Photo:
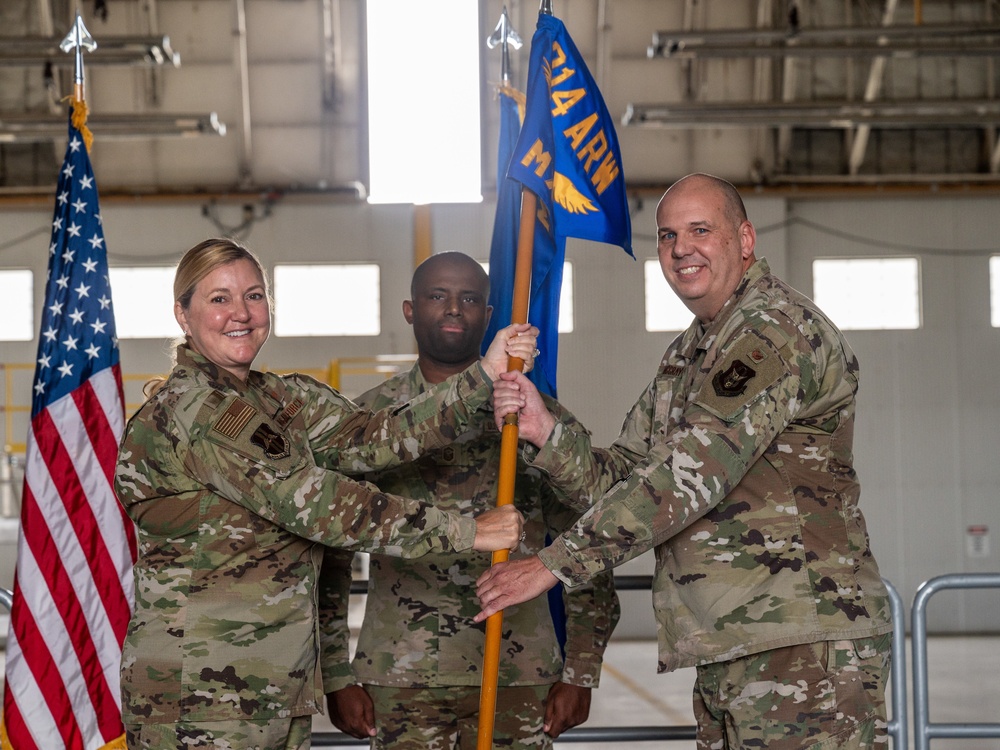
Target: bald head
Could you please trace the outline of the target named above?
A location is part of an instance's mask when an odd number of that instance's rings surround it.
[[[414,273],[411,284],[411,299],[403,302],[404,317],[412,326],[417,345],[419,366],[429,382],[438,382],[464,369],[479,358],[479,348],[489,321],[491,309],[488,304],[489,278],[481,265],[469,256],[454,251],[432,256],[419,265]]]
[[[488,298],[490,286],[489,277],[480,264],[469,256],[458,252],[447,252],[433,255],[421,263],[413,273],[410,290],[411,296],[415,296],[418,288],[434,281],[427,281],[449,271],[462,271],[470,281],[474,281],[479,285],[484,298]]]
[[[663,195],[656,209],[658,255],[662,271],[670,286],[687,307],[704,323],[711,321],[736,289],[743,275],[755,261],[754,251],[756,236],[752,223],[747,219],[745,207],[735,187],[726,181],[708,174],[692,174],[677,181]]]
[[[679,179],[669,187],[662,198],[666,198],[669,194],[683,191],[687,189],[697,189],[717,192],[722,201],[725,218],[735,226],[739,226],[744,221],[748,220],[746,209],[738,190],[729,182],[716,176],[704,173],[693,173]]]

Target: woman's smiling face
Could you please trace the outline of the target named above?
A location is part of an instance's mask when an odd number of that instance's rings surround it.
[[[218,366],[245,381],[253,361],[269,335],[270,327],[270,310],[263,279],[254,263],[246,259],[240,259],[217,267],[198,282],[187,309],[175,302],[175,315],[193,349]]]

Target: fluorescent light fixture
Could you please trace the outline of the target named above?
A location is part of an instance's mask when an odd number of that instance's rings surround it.
[[[88,118],[87,127],[101,138],[136,138],[211,135],[225,136],[226,125],[220,122],[215,112],[204,114],[184,114],[170,115],[148,114],[91,114]],[[67,137],[67,115],[56,116],[21,114],[0,114],[0,143],[49,141]]]
[[[412,0],[367,0],[368,92],[370,203],[465,203],[481,201],[480,50],[479,3],[462,0],[436,0],[432,3],[419,3]]]

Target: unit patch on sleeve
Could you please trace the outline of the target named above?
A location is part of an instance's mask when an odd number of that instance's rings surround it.
[[[736,360],[725,370],[716,373],[712,380],[713,387],[717,396],[725,398],[733,398],[743,394],[749,381],[756,375],[756,371],[747,364],[740,360]]]
[[[290,456],[289,443],[286,437],[276,432],[270,425],[265,422],[260,424],[250,437],[250,442],[254,445],[262,449],[265,455],[272,460],[278,460]]]
[[[235,439],[256,413],[254,407],[238,398],[236,398],[214,424],[212,429],[231,439]]]
[[[784,362],[763,340],[753,333],[745,333],[728,351],[724,359],[717,363],[712,374],[707,378],[698,395],[698,402],[711,412],[730,422],[761,394],[777,381],[787,371]]]

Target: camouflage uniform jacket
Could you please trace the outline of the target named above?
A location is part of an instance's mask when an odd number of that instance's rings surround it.
[[[472,548],[475,522],[419,502],[384,494],[371,484],[348,479],[343,472],[359,474],[414,458],[422,448],[445,445],[463,430],[473,410],[486,403],[492,390],[479,367],[472,367],[411,404],[373,414],[306,376],[250,372],[246,384],[184,346],[178,348],[178,363],[165,383],[128,422],[120,447],[115,486],[119,500],[138,527],[139,556],[134,568],[136,604],[123,647],[122,688],[124,720],[158,722],[260,719],[315,714],[321,707],[317,581],[325,544],[404,555]]]
[[[354,676],[362,683],[411,688],[480,685],[485,625],[473,625],[472,618],[480,610],[474,595],[474,582],[490,565],[490,554],[471,552],[460,555],[431,553],[417,560],[399,560],[376,554],[370,557],[367,605],[353,666]],[[618,604],[610,572],[564,596],[567,631],[564,664],[545,597],[505,610],[499,677],[500,686],[539,685],[561,681],[586,687],[597,686],[605,646],[618,619]],[[450,446],[430,452],[415,462],[369,476],[380,488],[420,499],[442,509],[472,516],[496,505],[500,438],[491,412],[480,411],[467,431]],[[538,472],[521,464],[515,484],[515,504],[525,518],[525,538],[518,553],[533,554],[578,519],[579,513],[558,502]],[[353,682],[348,662],[344,596],[345,576],[340,577],[328,610],[331,638],[324,641],[324,679],[327,693]],[[403,403],[430,388],[416,363],[409,372],[400,374],[362,395],[358,401],[376,410]],[[567,423],[576,424],[574,417],[550,400],[550,404]]]
[[[858,504],[860,487],[853,467],[852,442],[859,364],[844,338],[813,302],[771,275],[765,260],[759,260],[746,272],[734,294],[707,328],[697,321],[668,348],[656,376],[625,419],[621,435],[609,450],[592,449],[587,435],[573,426],[559,426],[533,460],[569,495],[591,492],[600,500],[580,522],[540,555],[547,568],[572,585],[654,547],[657,558],[652,601],[658,624],[659,671],[729,660],[758,652],[801,643],[872,636],[891,630],[890,601],[870,549],[865,522]]]

